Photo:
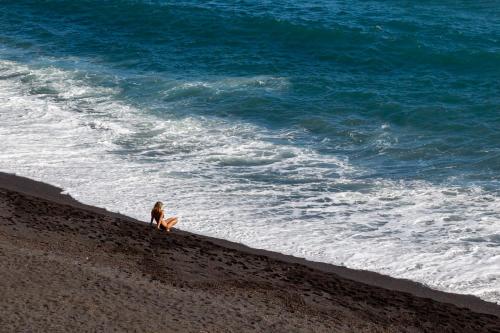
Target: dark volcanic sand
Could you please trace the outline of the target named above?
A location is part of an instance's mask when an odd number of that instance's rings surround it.
[[[0,332],[130,331],[151,332],[453,332],[500,332],[500,307],[473,297],[438,292],[409,281],[393,279],[378,274],[311,262],[269,252],[250,249],[240,245],[175,230],[171,235],[129,218],[78,203],[52,186],[5,174],[0,175]]]

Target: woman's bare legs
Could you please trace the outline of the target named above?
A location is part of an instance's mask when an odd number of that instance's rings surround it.
[[[178,222],[178,218],[176,217],[172,217],[165,220],[167,232],[170,232],[170,229]]]
[[[170,232],[170,229],[178,222],[178,218],[176,217],[170,217],[172,218],[164,219],[163,219],[158,223],[157,228],[160,229],[162,225],[167,230],[165,231]]]

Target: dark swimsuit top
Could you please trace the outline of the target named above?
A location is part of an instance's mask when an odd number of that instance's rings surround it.
[[[158,213],[153,210],[151,213],[151,215],[158,224],[163,214],[163,211],[158,212]]]

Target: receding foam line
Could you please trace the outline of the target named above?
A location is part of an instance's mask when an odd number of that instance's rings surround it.
[[[500,198],[480,188],[464,188],[434,185],[424,181],[393,181],[381,179],[360,179],[355,176],[364,170],[355,167],[344,158],[321,154],[314,150],[286,143],[292,133],[270,130],[242,122],[231,122],[209,117],[159,117],[121,101],[118,90],[87,83],[79,73],[55,68],[35,68],[14,62],[0,61],[0,139],[2,146],[0,169],[60,186],[78,200],[147,221],[150,205],[159,199],[166,202],[169,212],[181,216],[180,228],[314,260],[372,270],[398,277],[412,279],[442,290],[477,295],[486,300],[500,302],[500,245],[498,230]]]

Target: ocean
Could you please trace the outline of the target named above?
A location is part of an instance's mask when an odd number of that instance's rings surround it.
[[[500,4],[496,1],[416,1],[250,0],[228,1],[65,0],[55,1],[1,0],[0,5],[0,170],[58,185],[76,199],[149,222],[149,211],[157,200],[165,201],[168,213],[180,216],[179,228],[313,260],[407,278],[441,290],[475,295],[500,304]]]

